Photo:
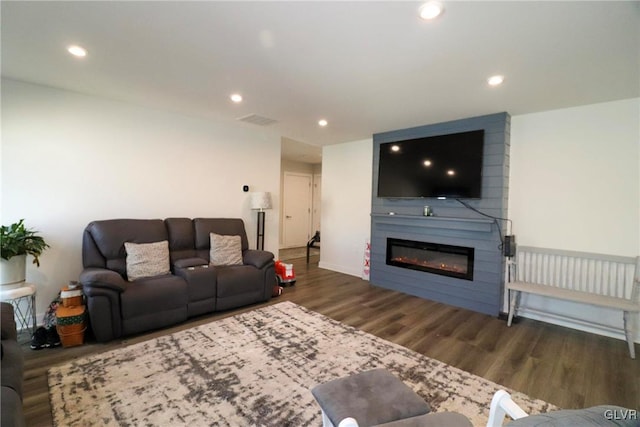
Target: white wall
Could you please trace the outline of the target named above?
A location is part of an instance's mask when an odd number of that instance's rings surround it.
[[[632,256],[640,254],[640,99],[618,101],[512,117],[509,209],[519,244],[554,248]]]
[[[518,244],[572,250],[635,256],[640,254],[640,99],[631,99],[512,117],[509,204],[509,216],[513,221]],[[361,275],[364,240],[369,237],[372,160],[372,141],[367,140],[323,147],[323,195],[321,267],[357,276]],[[536,297],[523,297],[522,302],[545,311],[596,320],[620,329],[622,323],[620,312]],[[524,310],[525,316],[621,338],[621,333],[606,329],[589,328],[554,316],[541,316]]]
[[[243,184],[250,185],[250,191],[268,191],[272,193],[274,206],[273,214],[267,216],[265,248],[278,254],[280,165],[280,136],[264,130],[234,123],[229,125],[75,93],[2,79],[2,224],[8,224],[24,217],[28,226],[39,231],[51,246],[41,257],[41,268],[29,265],[26,279],[38,285],[37,309],[39,322],[48,303],[69,280],[76,280],[81,270],[81,243],[83,228],[92,220],[115,218],[216,217],[241,217],[245,221],[250,247],[255,247],[256,215],[249,207],[248,193],[242,191]]]
[[[640,99],[632,99],[511,117],[511,151],[509,205],[509,215],[513,222],[518,244],[523,245],[630,256],[640,255]],[[563,316],[595,320],[617,328],[622,326],[621,312],[533,296],[523,296],[522,304],[531,308],[561,315],[557,317],[522,311],[523,316],[622,338],[621,333],[577,325]]]
[[[322,223],[320,267],[360,277],[362,272],[365,243],[370,237],[370,219],[372,176],[372,139],[364,140],[323,147],[322,180]]]

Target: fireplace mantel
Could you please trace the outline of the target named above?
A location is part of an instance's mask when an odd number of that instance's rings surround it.
[[[379,224],[402,225],[417,227],[470,231],[491,233],[494,221],[487,219],[477,219],[452,217],[430,216],[391,214],[387,213],[383,214],[375,213],[371,213],[372,220]]]

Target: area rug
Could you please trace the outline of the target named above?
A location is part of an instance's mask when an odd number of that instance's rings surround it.
[[[486,425],[490,401],[494,392],[503,387],[321,315],[289,302],[283,302],[112,351],[83,358],[49,369],[48,376],[53,415],[56,426],[142,426],[321,426],[320,410],[309,390],[317,384],[358,372],[380,367],[388,369],[424,398],[436,412],[455,411],[466,415],[475,426]],[[528,412],[545,412],[555,407],[515,392],[514,399]]]

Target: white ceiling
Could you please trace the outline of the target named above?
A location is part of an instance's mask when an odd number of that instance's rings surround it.
[[[421,3],[400,1],[374,2],[180,2],[1,2],[2,76],[228,122],[252,114],[278,120],[269,127],[289,139],[318,146],[368,138],[374,133],[502,111],[515,115],[640,96],[640,1],[444,2],[445,13],[432,23],[418,19],[417,11]],[[76,42],[90,51],[84,60],[69,56],[65,47]],[[485,79],[497,73],[507,76],[503,86],[490,88]],[[240,92],[245,99],[239,106],[228,101],[231,93]],[[321,129],[316,123],[326,117],[330,125]]]

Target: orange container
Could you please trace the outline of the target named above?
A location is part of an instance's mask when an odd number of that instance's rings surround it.
[[[86,319],[85,306],[82,305],[70,307],[61,306],[56,310],[57,326],[57,331],[62,343],[63,347],[70,347],[80,345],[82,345],[84,341],[84,333],[86,329]]]
[[[64,287],[61,291],[61,295],[62,303],[64,307],[68,307],[81,306],[83,303],[83,295],[82,288],[70,289],[68,287]]]

